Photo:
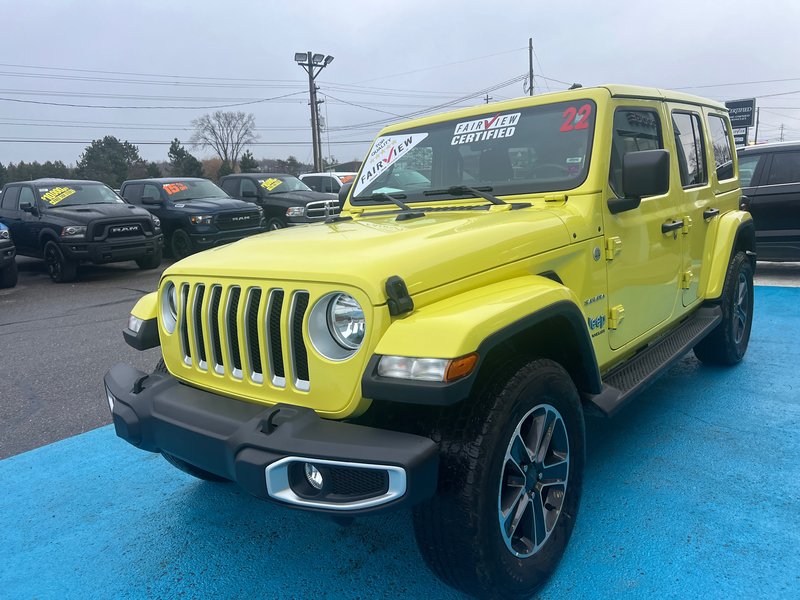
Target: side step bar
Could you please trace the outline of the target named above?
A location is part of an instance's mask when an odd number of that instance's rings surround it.
[[[722,312],[719,306],[702,307],[674,330],[642,350],[622,365],[609,372],[604,379],[602,392],[598,394],[586,394],[582,397],[606,416],[612,416],[631,399],[650,385],[674,363],[685,354],[714,329],[722,321]]]

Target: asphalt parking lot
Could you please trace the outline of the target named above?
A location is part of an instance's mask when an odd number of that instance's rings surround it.
[[[324,518],[293,511],[251,498],[232,485],[201,483],[173,469],[158,456],[142,453],[113,436],[100,383],[104,370],[121,360],[149,369],[158,359],[157,350],[140,353],[125,346],[120,331],[135,300],[156,286],[159,271],[141,272],[133,264],[84,268],[76,285],[52,285],[40,262],[20,259],[20,286],[0,292],[0,340],[3,346],[0,386],[0,450],[5,460],[0,461],[0,587],[7,598],[116,597],[336,598],[461,597],[434,579],[415,550],[409,512],[358,520],[345,529]],[[689,354],[636,403],[613,420],[591,420],[588,427],[588,462],[581,515],[563,562],[541,597],[748,597],[795,598],[800,596],[800,532],[797,521],[800,498],[800,389],[795,370],[800,290],[775,286],[799,286],[800,266],[758,264],[756,315],[750,349],[744,363],[733,369],[705,369]]]

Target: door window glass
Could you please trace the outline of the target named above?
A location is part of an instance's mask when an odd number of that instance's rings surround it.
[[[778,152],[773,154],[772,162],[766,184],[770,185],[800,182],[800,152]]]
[[[750,186],[757,167],[764,155],[762,154],[747,154],[739,157],[738,165],[740,182],[741,187],[746,187]]]
[[[705,152],[699,115],[695,113],[686,113],[674,112],[673,117],[673,126],[682,184],[684,188],[702,185],[708,182],[706,165]]]
[[[727,123],[722,117],[714,115],[709,115],[708,120],[709,130],[715,162],[715,166],[718,180],[728,179],[733,177],[732,163],[732,151]]]
[[[28,203],[33,207],[36,203],[35,197],[32,190],[28,187],[23,187],[20,189],[19,204]]]
[[[657,113],[651,110],[622,108],[615,111],[612,140],[611,163],[609,177],[610,184],[614,192],[620,197],[624,197],[624,192],[622,184],[622,168],[624,155],[630,152],[663,148],[660,121]],[[518,161],[525,162],[526,156],[522,149],[517,149]]]
[[[241,194],[243,197],[245,192],[252,192],[252,196],[257,196],[258,191],[255,182],[250,179],[242,178],[241,181]]]
[[[2,202],[2,208],[8,210],[17,210],[17,202],[19,195],[20,187],[8,187],[3,195]]]
[[[160,200],[161,198],[160,191],[157,186],[150,184],[146,184],[142,193],[142,197],[152,198]]]

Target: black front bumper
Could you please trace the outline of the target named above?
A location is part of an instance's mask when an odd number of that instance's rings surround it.
[[[199,233],[194,231],[190,232],[190,237],[193,247],[198,250],[203,250],[233,242],[254,235],[265,232],[265,228],[261,226],[248,228],[227,230],[221,230],[204,233]]]
[[[125,364],[118,364],[105,374],[105,388],[113,397],[112,417],[117,435],[140,449],[171,454],[199,468],[237,483],[254,496],[279,502],[298,508],[341,515],[375,513],[409,506],[432,496],[436,489],[438,473],[438,446],[427,437],[323,419],[310,409],[280,404],[269,407],[224,397],[185,385],[169,375],[160,373],[148,375]],[[320,502],[296,488],[278,493],[274,479],[270,479],[272,489],[268,490],[268,473],[277,474],[283,463],[292,466],[295,458],[298,465],[319,460],[321,465],[336,464],[331,470],[363,465],[386,467],[396,475],[402,471],[403,493],[381,495],[388,500],[374,503],[368,498],[360,497],[358,502],[348,503],[348,498],[329,496],[334,500]],[[301,502],[286,499],[296,496]],[[352,475],[364,470],[356,469]]]
[[[163,234],[158,234],[142,239],[123,239],[111,241],[64,241],[60,243],[60,247],[65,256],[71,260],[86,261],[97,264],[126,261],[149,257],[158,253],[163,245]]]
[[[16,254],[16,250],[14,244],[11,242],[6,240],[5,242],[0,242],[0,269],[4,269],[4,268],[12,263]]]

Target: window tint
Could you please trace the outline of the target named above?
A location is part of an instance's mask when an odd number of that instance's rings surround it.
[[[17,202],[19,195],[20,187],[8,187],[3,195],[2,204],[2,208],[9,210],[17,210]]]
[[[622,181],[622,168],[624,155],[630,152],[663,148],[660,121],[657,113],[651,110],[631,109],[618,109],[615,113],[614,118],[610,174],[608,179],[613,190],[619,197],[624,197],[624,193]]]
[[[731,165],[733,151],[731,147],[729,134],[727,124],[723,118],[715,115],[709,115],[708,120],[709,130],[715,162],[716,171],[718,180],[728,179],[733,177],[733,173]]]
[[[161,196],[160,191],[158,187],[152,184],[146,184],[143,189],[142,196],[143,197],[153,198],[161,200]]]
[[[143,188],[143,184],[131,184],[124,187],[123,197],[130,202],[136,204],[140,204],[142,195]]]
[[[20,189],[19,204],[25,203],[29,203],[33,206],[36,204],[36,200],[32,190],[26,186]]]
[[[705,184],[707,180],[706,160],[699,115],[695,113],[677,113],[673,114],[673,124],[682,184],[683,188]]]
[[[759,163],[765,155],[761,154],[747,154],[739,157],[738,165],[740,182],[741,187],[747,187],[751,185],[751,182]]]
[[[308,177],[304,177],[302,180],[310,189],[316,191],[320,191],[320,178],[316,176],[312,176]]]
[[[245,192],[251,192],[256,195],[258,191],[256,184],[251,179],[243,178],[241,181],[241,195],[243,196]]]
[[[232,196],[238,196],[239,179],[232,178],[224,181],[221,184],[222,189],[227,193]]]
[[[766,184],[769,185],[800,182],[800,152],[778,152],[773,154],[772,162]]]

